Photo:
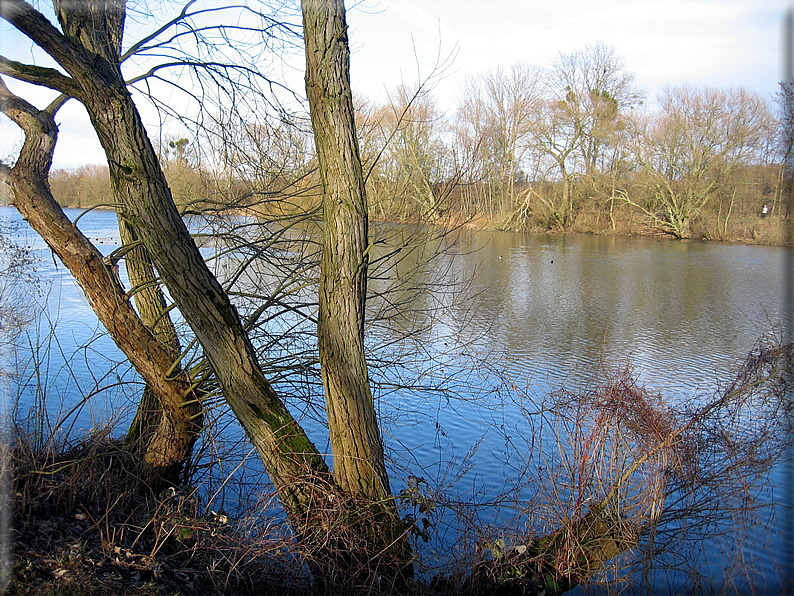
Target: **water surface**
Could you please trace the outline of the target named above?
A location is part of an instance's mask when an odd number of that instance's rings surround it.
[[[638,382],[672,400],[690,400],[716,392],[763,333],[780,332],[785,302],[783,276],[789,249],[649,238],[509,234],[463,231],[445,255],[424,273],[467,286],[464,294],[446,293],[441,288],[421,296],[413,305],[417,312],[442,304],[441,315],[410,317],[374,327],[367,336],[371,352],[380,359],[401,325],[424,324],[413,345],[399,354],[400,366],[372,364],[372,374],[396,493],[403,489],[408,475],[425,478],[434,486],[444,486],[464,497],[487,501],[511,483],[530,432],[518,401],[504,400],[511,383],[528,395],[544,396],[558,387],[588,388],[603,372],[629,366]],[[38,374],[27,373],[13,391],[22,396],[22,408],[36,408],[46,402],[54,418],[76,406],[79,414],[68,423],[75,428],[88,428],[113,416],[127,417],[138,387],[118,383],[136,379],[128,369],[115,364],[124,359],[102,331],[72,279],[31,231],[22,235],[24,242],[41,255],[39,273],[46,284],[45,316],[21,348],[20,356],[39,350],[45,355]],[[106,253],[119,245],[114,213],[94,210],[80,220],[81,229]],[[510,508],[495,507],[480,518],[493,524],[510,515]],[[322,426],[306,422],[320,450],[329,448]],[[2,207],[0,218],[20,219],[13,209]],[[772,551],[782,546],[782,538],[771,532]],[[58,342],[43,349],[51,327]],[[444,390],[428,391],[405,388],[406,383]],[[97,383],[108,388],[86,400]],[[382,290],[386,283],[373,278],[372,291]],[[768,576],[776,577],[777,569],[769,562]],[[370,306],[373,313],[379,306],[375,298]],[[66,210],[72,219],[80,212]],[[6,367],[13,356],[5,353]]]

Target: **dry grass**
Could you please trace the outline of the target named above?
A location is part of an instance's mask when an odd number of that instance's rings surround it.
[[[169,489],[158,495],[149,493],[134,475],[138,458],[122,441],[111,438],[107,431],[88,436],[60,451],[38,451],[17,436],[5,458],[13,469],[11,538],[13,542],[13,565],[4,595],[84,595],[139,594],[148,595],[279,594],[300,596],[306,594],[428,594],[428,585],[411,580],[398,586],[382,567],[383,561],[360,557],[370,549],[355,546],[356,535],[334,532],[309,546],[297,544],[284,517],[272,505],[275,494],[260,496],[257,508],[235,518],[209,510],[205,498],[195,488]],[[357,526],[367,523],[367,506],[350,503],[343,506],[330,502],[314,511],[317,528],[344,528],[354,514]],[[326,573],[319,583],[312,580],[311,569],[329,570],[336,562],[339,574]]]
[[[135,455],[105,433],[97,433],[60,453],[31,451],[19,440],[8,455],[14,469],[13,498],[13,521],[14,563],[7,594],[259,594],[270,591],[287,594],[310,593],[307,575],[303,571],[291,539],[253,532],[247,524],[233,523],[223,515],[200,511],[200,500],[193,490],[171,490],[156,496],[143,491],[133,473],[136,468]]]

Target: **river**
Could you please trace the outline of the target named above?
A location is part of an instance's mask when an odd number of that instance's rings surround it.
[[[604,373],[628,367],[637,383],[675,403],[696,400],[715,393],[763,333],[780,332],[785,305],[784,267],[792,249],[652,238],[546,235],[462,231],[424,248],[445,244],[448,250],[423,270],[423,282],[439,284],[411,299],[415,316],[397,315],[375,297],[370,308],[387,316],[368,333],[368,344],[375,357],[372,372],[395,491],[413,487],[432,493],[443,489],[451,500],[483,503],[469,518],[488,528],[521,521],[511,489],[522,474],[520,461],[536,433],[527,423],[527,404],[561,388],[587,391]],[[118,363],[122,357],[102,331],[73,281],[33,232],[22,230],[15,236],[41,256],[37,269],[45,294],[43,315],[27,330],[17,354],[5,353],[5,366],[19,366],[33,353],[39,353],[38,373],[20,377],[4,394],[7,409],[16,399],[21,413],[45,405],[53,422],[76,408],[63,426],[75,433],[111,419],[127,421],[137,390],[134,374]],[[753,579],[737,585],[777,594],[782,570],[774,555],[785,551],[781,520],[786,510],[780,505],[772,509],[780,517],[764,529],[752,529],[744,551],[753,566]],[[81,229],[106,253],[119,246],[114,213],[96,210],[80,218]],[[653,592],[692,588],[692,573],[663,573],[654,569]],[[459,541],[461,528],[448,520],[449,511],[436,516],[430,545]],[[763,499],[782,502],[789,481],[782,465],[773,472],[773,484],[763,489]],[[311,421],[308,407],[302,414],[318,448],[328,448],[320,423]],[[0,221],[20,221],[14,209],[0,206]],[[421,327],[408,342],[393,344],[411,325]],[[389,284],[373,275],[370,287],[377,294]],[[97,384],[107,389],[92,395]],[[66,210],[73,219],[80,211]]]

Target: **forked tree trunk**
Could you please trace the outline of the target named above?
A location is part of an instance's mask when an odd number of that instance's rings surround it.
[[[125,14],[124,0],[98,0],[88,3],[56,2],[56,12],[63,29],[63,34],[23,0],[6,0],[2,16],[31,39],[61,65],[68,77],[48,69],[20,65],[6,64],[16,78],[44,86],[57,86],[83,102],[107,157],[111,179],[122,217],[134,227],[173,299],[202,346],[227,401],[261,457],[299,538],[309,542],[320,540],[326,530],[316,518],[317,511],[335,498],[325,461],[266,380],[258,364],[253,347],[230,300],[208,268],[176,208],[158,160],[120,71],[119,51]],[[106,45],[93,51],[87,40],[105,39]],[[92,28],[98,29],[92,36],[86,32]]]
[[[325,393],[333,461],[333,474],[338,486],[367,507],[353,518],[356,523],[369,524],[363,533],[368,535],[372,556],[390,556],[409,572],[410,553],[390,490],[383,449],[364,356],[364,324],[368,255],[368,217],[363,175],[355,129],[349,74],[349,52],[344,4],[342,0],[302,0],[307,65],[306,86],[323,190],[323,232],[319,295],[318,333],[320,362]]]
[[[180,352],[177,334],[169,317],[164,314],[165,302],[145,247],[139,245],[134,227],[119,217],[119,226],[122,244],[132,247],[125,255],[125,263],[138,312],[143,324],[152,331],[175,363]],[[168,407],[151,385],[146,384],[134,419],[129,429],[128,440],[147,460],[158,459],[165,465],[164,458],[179,457],[166,467],[176,471],[191,452],[182,453],[180,449],[173,453],[164,452],[163,442],[169,442],[163,437],[158,437],[157,432],[164,432],[175,424],[200,431],[201,420],[196,409],[168,411]],[[54,5],[65,35],[93,54],[100,56],[111,62],[118,61],[124,12],[99,10],[90,2],[73,3],[55,0]],[[174,418],[181,415],[192,416],[190,420],[169,423],[165,418]],[[173,483],[177,480],[175,476],[166,480]]]
[[[5,62],[0,67],[20,80],[61,90],[83,102],[106,155],[111,179],[122,217],[135,227],[170,295],[200,342],[227,401],[261,457],[300,541],[313,547],[363,531],[355,516],[356,510],[337,504],[350,501],[347,495],[338,490],[321,455],[275,393],[259,367],[253,347],[230,300],[205,263],[176,208],[158,160],[120,71],[119,51],[125,13],[123,0],[96,0],[90,3],[56,2],[56,12],[63,29],[63,34],[23,0],[5,0],[2,16],[57,61],[68,76],[51,69]],[[362,485],[368,485],[388,499],[388,486],[377,469],[382,465],[382,458],[360,474]],[[361,535],[359,542],[371,543],[371,535],[384,536],[377,528],[378,517],[368,516],[367,535]],[[381,510],[389,531],[397,527],[392,521],[393,504],[388,500]],[[106,46],[93,50],[87,40],[105,39]],[[359,427],[359,411],[350,411],[350,425]],[[368,499],[364,505],[377,509],[384,501]]]
[[[178,481],[182,465],[191,452],[200,424],[200,406],[193,396],[190,379],[184,374],[169,374],[174,359],[143,323],[132,307],[120,283],[115,265],[107,262],[101,254],[67,217],[52,196],[47,179],[57,135],[54,113],[61,102],[54,103],[49,109],[41,111],[11,94],[0,80],[0,109],[25,131],[25,141],[15,166],[4,175],[13,192],[13,203],[28,222],[56,253],[78,282],[101,323],[147,384],[159,405],[158,417],[144,452],[141,474],[143,481],[155,491]]]

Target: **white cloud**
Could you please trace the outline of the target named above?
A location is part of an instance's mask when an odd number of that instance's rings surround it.
[[[431,72],[437,60],[445,60],[457,47],[457,57],[434,91],[442,109],[452,110],[466,76],[521,62],[547,67],[559,52],[569,52],[599,40],[614,47],[636,77],[636,83],[650,92],[651,99],[664,84],[689,84],[725,87],[741,85],[768,97],[776,91],[780,76],[782,19],[789,0],[488,0],[367,0],[352,7],[348,15],[353,53],[350,66],[355,90],[381,102],[401,81],[413,85]],[[73,167],[86,163],[104,163],[104,156],[82,108],[72,100],[59,113],[61,136],[53,167]],[[19,137],[12,124],[0,122],[0,156],[10,152]],[[289,84],[302,85],[302,64],[299,59]],[[6,47],[30,54],[30,42],[17,48]],[[31,96],[45,102],[47,95],[39,91]]]
[[[348,17],[353,27],[351,35],[359,50],[353,56],[354,80],[364,93],[399,82],[399,73],[416,76],[410,43],[412,34],[427,74],[439,45],[439,21],[441,34],[440,43],[448,49],[458,43],[459,55],[446,82],[437,91],[442,104],[454,102],[455,90],[467,74],[474,74],[523,61],[545,67],[561,52],[569,52],[599,40],[612,46],[625,60],[627,68],[637,74],[637,83],[653,94],[666,84],[689,84],[717,86],[746,86],[765,95],[775,92],[779,75],[781,29],[785,0],[570,0],[546,1],[494,0],[487,3],[473,0],[395,0],[389,5],[377,3],[378,10],[354,9]]]

